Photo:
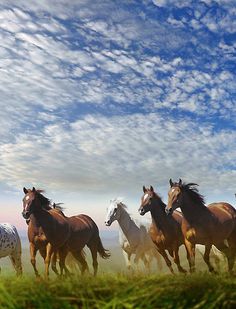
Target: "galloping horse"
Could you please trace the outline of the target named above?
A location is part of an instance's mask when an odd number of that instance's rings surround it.
[[[172,273],[174,272],[172,267],[171,262],[165,250],[167,250],[174,260],[178,268],[179,272],[185,273],[186,271],[181,267],[178,252],[180,246],[184,243],[184,239],[181,230],[181,223],[183,219],[181,212],[175,211],[172,216],[167,216],[165,212],[165,208],[166,206],[162,200],[154,190],[152,186],[148,189],[143,186],[143,191],[144,193],[141,199],[141,205],[139,209],[139,212],[142,216],[146,213],[150,211],[152,219],[152,224],[150,228],[149,233],[153,242],[156,246],[158,251],[163,257],[167,265]],[[187,258],[189,259],[188,253]]]
[[[166,209],[167,213],[172,214],[175,209],[179,207],[181,208],[184,218],[181,226],[185,241],[186,246],[190,256],[190,267],[191,271],[195,271],[195,244],[201,244],[205,245],[204,260],[208,266],[209,270],[213,273],[214,269],[210,262],[209,256],[212,245],[214,245],[227,256],[228,268],[229,272],[232,272],[236,253],[236,211],[233,206],[225,202],[213,203],[206,207],[203,196],[198,191],[195,183],[184,184],[180,178],[178,183],[173,183],[170,178],[170,185],[171,187],[168,194],[168,205]]]
[[[89,217],[85,215],[82,215],[67,217],[51,209],[49,199],[42,195],[43,190],[36,190],[33,186],[32,190],[24,188],[23,190],[25,194],[23,201],[23,210],[22,215],[26,220],[33,213],[44,232],[50,244],[47,248],[47,254],[45,260],[45,276],[48,277],[48,270],[52,254],[58,251],[60,259],[60,265],[61,269],[65,268],[65,261],[68,251],[70,251],[76,260],[82,265],[81,269],[82,273],[89,268],[82,251],[82,250],[86,244],[89,248],[93,259],[94,275],[96,275],[98,263],[97,262],[97,252],[103,258],[107,258],[111,255],[104,248],[101,241],[98,228],[95,222]]]
[[[36,266],[36,256],[38,250],[40,254],[44,260],[45,260],[47,253],[47,247],[49,244],[48,240],[42,228],[37,221],[33,213],[29,217],[26,221],[28,225],[28,238],[30,245],[30,249],[31,263],[33,267],[36,277],[40,277]],[[52,255],[51,262],[52,266],[52,270],[58,275],[58,272],[56,266],[57,256],[57,252],[54,252],[56,253]],[[51,209],[53,209],[59,213],[63,215],[62,210],[63,209],[59,206],[60,204],[61,203],[57,204],[53,203]]]
[[[15,268],[17,275],[18,276],[22,274],[21,250],[21,242],[16,227],[8,223],[3,223],[1,224],[0,225],[0,258],[9,256],[14,268]]]
[[[128,269],[131,269],[131,256],[135,254],[134,262],[137,263],[141,259],[144,263],[144,264],[149,270],[150,266],[150,263],[153,258],[156,258],[158,266],[161,270],[162,267],[160,257],[156,251],[144,225],[138,226],[126,211],[126,206],[121,199],[115,199],[111,201],[106,215],[105,224],[109,227],[113,221],[117,220],[119,224],[119,240]]]

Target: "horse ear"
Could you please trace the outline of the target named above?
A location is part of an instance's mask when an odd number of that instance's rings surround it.
[[[26,195],[28,192],[28,191],[24,186],[23,191]]]
[[[154,192],[154,190],[152,186],[150,186],[150,191],[153,192]]]
[[[179,184],[181,187],[182,183],[182,179],[179,179]]]
[[[35,192],[36,190],[34,186],[32,189],[32,192]]]
[[[173,184],[172,179],[170,179],[169,182],[169,183],[172,188]]]
[[[145,193],[147,190],[144,185],[143,187],[143,192]]]

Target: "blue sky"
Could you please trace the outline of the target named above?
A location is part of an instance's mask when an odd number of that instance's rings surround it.
[[[138,217],[137,210],[142,192],[142,184],[151,185],[166,199],[169,178],[198,183],[208,202],[223,200],[234,203],[236,160],[236,61],[236,6],[233,0],[176,1],[172,0],[107,1],[71,0],[42,1],[4,0],[0,6],[0,121],[0,184],[2,221],[9,221],[21,228],[26,227],[20,215],[22,204],[22,186],[44,188],[47,196],[55,201],[65,202],[67,215],[83,212],[90,213],[102,229],[106,210],[109,200],[122,195],[131,213]]]

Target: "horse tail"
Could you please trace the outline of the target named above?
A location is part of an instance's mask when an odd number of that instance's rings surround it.
[[[110,250],[104,249],[104,248],[100,237],[98,235],[97,244],[97,250],[100,256],[104,259],[108,259],[111,255],[109,251]]]

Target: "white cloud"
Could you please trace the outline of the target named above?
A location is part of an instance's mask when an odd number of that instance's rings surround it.
[[[1,146],[1,168],[0,179],[10,185],[14,184],[20,187],[25,183],[41,183],[45,188],[76,191],[85,190],[104,194],[108,188],[114,194],[118,191],[122,191],[126,194],[133,191],[144,183],[156,184],[163,188],[167,183],[169,177],[176,178],[181,177],[189,181],[198,182],[207,189],[213,190],[217,188],[214,183],[216,178],[222,190],[230,191],[234,189],[232,181],[235,172],[228,170],[227,166],[231,166],[236,158],[236,151],[231,147],[236,137],[235,133],[223,130],[218,133],[214,133],[211,127],[202,125],[200,130],[190,119],[164,119],[154,114],[147,115],[136,115],[111,118],[88,116],[69,125],[53,124],[46,127],[43,132],[30,135],[21,134],[14,143],[8,143]]]

